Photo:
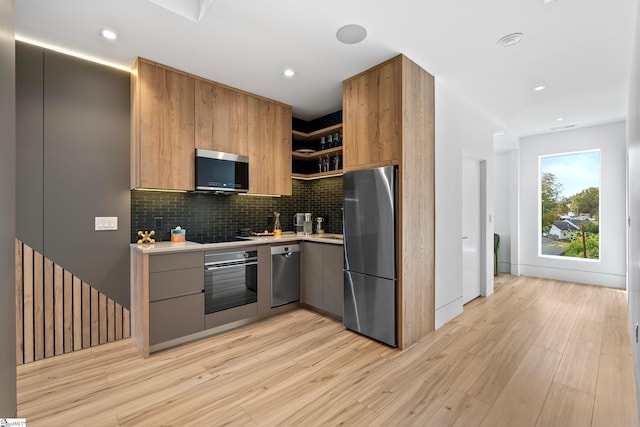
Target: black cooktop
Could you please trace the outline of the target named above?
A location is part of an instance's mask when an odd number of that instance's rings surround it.
[[[241,240],[241,238],[236,236],[228,237],[226,236],[218,237],[212,236],[214,237],[208,237],[200,240],[198,243],[206,244],[213,243],[218,243],[235,242]]]

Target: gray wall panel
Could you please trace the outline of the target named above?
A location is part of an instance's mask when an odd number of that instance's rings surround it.
[[[39,252],[43,253],[43,66],[44,50],[39,47],[23,43],[16,42],[16,194],[16,237]]]
[[[129,169],[130,82],[128,73],[54,52],[45,50],[44,65],[44,255],[124,306],[129,308],[129,260],[130,212]],[[118,231],[94,231],[95,216],[118,216]]]
[[[15,59],[14,34],[14,0],[0,0],[0,130],[0,202],[0,342],[0,401],[0,417],[15,417],[17,410],[16,383],[15,316],[15,279],[14,275],[15,243]]]

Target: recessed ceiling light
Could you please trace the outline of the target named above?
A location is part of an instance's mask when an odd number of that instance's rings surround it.
[[[539,85],[535,87],[534,86],[534,91],[538,92],[542,91],[546,89],[546,86],[544,85]]]
[[[355,24],[350,24],[340,28],[336,34],[337,39],[341,42],[345,44],[356,44],[362,42],[367,36],[367,30],[363,27],[359,25]]]
[[[563,117],[558,117],[557,116],[556,121],[560,122],[565,120],[565,118]]]
[[[291,69],[286,69],[283,73],[285,77],[291,78],[295,76],[295,71]]]
[[[107,29],[102,29],[100,35],[101,33],[101,36],[109,40],[116,40],[118,36],[117,35],[114,31]]]
[[[507,47],[512,46],[520,42],[524,35],[523,33],[513,33],[504,36],[497,41],[497,44],[502,47]]]
[[[558,0],[544,0],[544,3],[547,4],[552,3]]]

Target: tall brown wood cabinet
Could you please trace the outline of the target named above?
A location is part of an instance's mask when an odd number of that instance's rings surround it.
[[[133,66],[131,82],[132,86],[131,165],[132,188],[142,188],[176,190],[194,190],[194,80],[188,74],[139,58]]]
[[[399,55],[343,82],[343,125],[345,170],[355,170],[387,165],[397,165],[399,172],[399,187],[398,214],[399,220],[398,243],[399,252],[398,279],[398,342],[400,348],[407,348],[435,329],[435,221],[434,152],[435,148],[434,97],[434,77],[403,55]]]
[[[249,194],[292,195],[291,170],[291,107],[280,103],[213,82],[140,58],[134,64],[132,75],[132,164],[132,188],[144,188],[174,190],[193,190],[195,177],[194,165],[195,149],[200,148],[249,156],[250,171]]]

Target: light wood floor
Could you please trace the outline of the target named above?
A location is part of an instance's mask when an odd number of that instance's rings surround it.
[[[496,295],[470,302],[462,315],[402,353],[347,331],[334,321],[302,309],[217,336],[152,355],[147,361],[139,358],[130,339],[24,365],[18,367],[18,416],[27,418],[28,426],[170,425],[323,426],[338,425],[371,426],[638,426],[633,364],[625,293],[615,290],[532,278],[499,276]]]

